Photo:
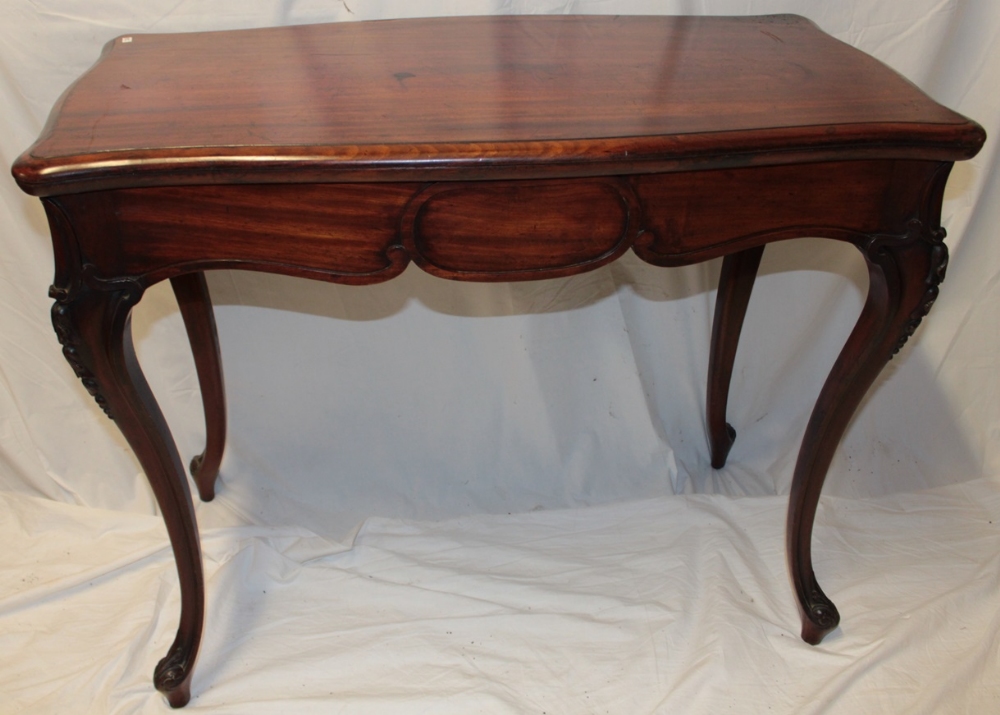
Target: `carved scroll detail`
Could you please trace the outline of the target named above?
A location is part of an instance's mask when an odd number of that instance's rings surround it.
[[[810,594],[809,605],[809,616],[811,621],[825,631],[835,629],[839,623],[840,619],[839,613],[834,605],[827,596],[817,589],[813,589]]]
[[[180,687],[187,678],[191,668],[190,650],[175,644],[166,656],[158,662],[154,672],[154,685],[160,692],[170,693]]]
[[[126,301],[135,304],[143,292],[143,288],[137,281],[130,279],[119,279],[109,280],[100,278],[94,275],[94,267],[88,264],[83,267],[79,280],[72,281],[69,286],[50,286],[49,296],[55,300],[51,310],[51,320],[64,356],[76,375],[104,413],[110,418],[114,418],[97,378],[88,366],[81,350],[83,341],[79,333],[78,319],[75,315],[75,307],[86,292],[93,290],[119,292],[118,301]]]
[[[944,227],[925,231],[922,235],[925,240],[931,243],[930,262],[928,274],[925,280],[927,288],[918,308],[914,310],[903,327],[902,333],[890,357],[895,355],[904,345],[920,324],[922,320],[929,312],[939,294],[939,286],[944,280],[949,259],[948,249],[944,241],[946,233]]]
[[[51,312],[52,323],[54,328],[64,356],[89,393],[109,418],[114,418],[107,403],[106,399],[101,393],[101,389],[94,375],[85,365],[80,356],[78,346],[79,342],[70,313],[68,291],[52,285],[48,294],[57,301],[52,307]]]
[[[928,271],[924,281],[926,287],[922,299],[902,326],[901,333],[890,355],[890,359],[898,353],[915,332],[938,298],[940,285],[945,278],[949,257],[948,247],[944,242],[947,233],[943,227],[931,228],[918,219],[914,219],[909,222],[907,232],[900,236],[873,236],[864,249],[873,260],[902,248],[908,248],[922,243],[928,251]]]

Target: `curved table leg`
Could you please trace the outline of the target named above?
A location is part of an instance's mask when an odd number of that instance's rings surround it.
[[[786,541],[790,571],[800,610],[803,640],[815,645],[839,624],[839,612],[817,583],[811,559],[811,535],[819,496],[829,465],[855,410],[885,364],[903,345],[929,310],[938,294],[938,286],[944,276],[948,256],[943,229],[929,229],[916,220],[904,236],[875,236],[856,242],[864,253],[869,268],[870,284],[867,301],[855,326],[822,389],[807,426],[792,480],[787,524]]]
[[[196,482],[202,501],[211,501],[215,494],[215,485],[224,450],[226,437],[226,414],[225,393],[219,345],[212,304],[203,272],[196,272],[175,277],[170,279],[184,322],[195,361],[204,408],[206,427],[206,443],[204,451],[190,461],[190,471]]]
[[[724,256],[720,277],[712,332],[708,372],[707,405],[707,419],[712,467],[718,469],[724,466],[736,435],[732,426],[726,422],[726,413],[732,370],[744,319],[764,247],[760,246]]]
[[[138,365],[131,337],[130,313],[144,291],[140,285],[129,280],[109,281],[85,277],[83,284],[75,283],[71,288],[53,287],[51,294],[56,300],[52,313],[53,324],[67,360],[101,407],[116,423],[133,450],[145,472],[164,517],[175,558],[181,589],[181,615],[177,635],[167,654],[156,666],[154,680],[156,688],[164,692],[173,708],[183,706],[189,700],[191,676],[201,637],[204,615],[204,585],[199,538],[187,479],[169,429]]]

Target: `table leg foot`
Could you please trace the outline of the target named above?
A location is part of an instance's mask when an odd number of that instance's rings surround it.
[[[718,469],[724,466],[736,435],[734,428],[725,420],[732,371],[740,335],[747,308],[764,247],[760,246],[724,256],[715,309],[709,359],[707,399],[707,421],[712,467]]]
[[[716,432],[710,436],[711,450],[711,466],[715,469],[722,469],[725,465],[730,451],[735,441],[737,433],[730,423],[726,422],[725,429],[723,433]]]
[[[184,653],[185,649],[175,641],[167,655],[159,661],[154,671],[154,684],[157,690],[165,695],[171,707],[176,708],[182,707],[190,701],[190,682],[193,671],[189,653]]]
[[[812,585],[805,603],[800,602],[800,612],[802,625],[801,634],[802,640],[811,645],[818,645],[824,637],[838,626],[841,617],[836,607],[820,588],[813,577]]]
[[[190,461],[190,471],[195,480],[201,501],[211,501],[215,495],[215,486],[224,450],[226,437],[226,416],[225,393],[220,350],[211,299],[203,272],[197,272],[174,277],[170,281],[180,309],[194,357],[203,401],[206,425],[206,445],[204,451]]]
[[[869,291],[866,303],[853,330],[825,382],[806,428],[791,485],[786,537],[790,573],[802,617],[802,638],[810,643],[817,644],[839,621],[837,610],[819,587],[814,573],[811,555],[811,537],[820,492],[834,454],[860,402],[888,360],[901,348],[933,304],[947,264],[947,249],[943,242],[944,230],[929,228],[919,221],[913,221],[904,235],[859,236],[854,242],[864,253],[869,269]]]
[[[203,467],[205,460],[206,451],[201,452],[203,453],[193,456],[189,464],[189,472],[195,480],[199,493],[200,499],[204,502],[211,502],[215,496],[215,480],[217,477],[217,466],[216,469],[216,474],[205,478],[204,475],[208,474],[209,469],[203,471]]]
[[[132,307],[140,301],[144,287],[129,279],[106,280],[92,276],[88,266],[70,280],[70,286],[54,286],[51,293],[56,300],[52,310],[53,324],[67,360],[92,396],[119,428],[141,464],[163,515],[174,554],[181,590],[181,615],[175,640],[166,658],[158,665],[154,676],[157,687],[166,693],[172,705],[181,707],[190,697],[189,683],[201,638],[204,616],[204,584],[199,539],[187,478],[168,427],[139,366],[132,341],[130,319]]]

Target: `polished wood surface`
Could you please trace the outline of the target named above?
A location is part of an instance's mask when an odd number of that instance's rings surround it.
[[[830,37],[802,17],[783,15],[745,18],[710,17],[549,16],[447,18],[316,25],[227,32],[123,36],[109,43],[97,64],[64,95],[39,141],[19,162],[18,180],[36,195],[82,189],[184,182],[221,183],[356,179],[473,177],[511,178],[546,167],[553,174],[667,170],[678,160],[697,159],[715,166],[759,161],[761,148],[781,150],[769,161],[794,160],[799,152],[850,155],[961,159],[974,155],[984,136],[977,125],[930,100],[910,83],[875,60]]]
[[[12,172],[25,191],[42,197],[51,227],[55,259],[52,322],[69,364],[99,405],[119,426],[149,478],[167,525],[178,568],[182,607],[176,640],[153,677],[174,707],[187,703],[204,620],[204,583],[190,488],[174,441],[133,355],[129,315],[149,286],[170,279],[191,341],[206,413],[206,449],[191,465],[201,499],[211,500],[224,448],[226,414],[220,350],[203,271],[236,267],[358,285],[392,279],[412,262],[434,275],[455,280],[501,281],[559,277],[595,269],[631,250],[648,263],[671,267],[724,256],[710,351],[707,414],[712,466],[724,465],[736,431],[725,421],[733,364],[761,253],[767,243],[807,236],[850,242],[863,254],[871,277],[867,302],[815,404],[793,474],[785,543],[805,641],[816,644],[839,623],[839,613],[816,581],[810,542],[818,500],[830,462],[857,407],[885,364],[911,336],[936,300],[949,258],[939,212],[951,162],[975,155],[986,138],[981,127],[934,102],[891,70],[794,16],[670,18],[540,16],[393,21],[179,35],[122,36],[108,45],[98,64],[63,95],[39,141],[16,162]]]

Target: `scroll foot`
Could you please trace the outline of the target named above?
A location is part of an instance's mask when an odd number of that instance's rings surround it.
[[[212,476],[207,479],[202,479],[198,478],[203,474],[202,468],[205,461],[205,451],[195,456],[189,461],[189,472],[194,479],[198,488],[200,499],[204,502],[211,502],[215,495],[214,484],[216,477]]]
[[[157,690],[164,694],[172,708],[179,708],[184,706],[190,701],[190,682],[193,671],[190,653],[185,653],[184,648],[175,643],[166,656],[160,660],[154,671],[154,684]]]
[[[817,584],[810,592],[808,602],[800,605],[800,612],[802,623],[801,638],[810,645],[818,645],[826,635],[836,629],[840,620],[840,616],[836,607],[832,602],[822,591]]]
[[[716,469],[720,469],[725,466],[730,451],[735,441],[736,436],[736,432],[732,425],[727,422],[725,424],[725,433],[721,436],[717,436],[711,440],[711,466]]]

